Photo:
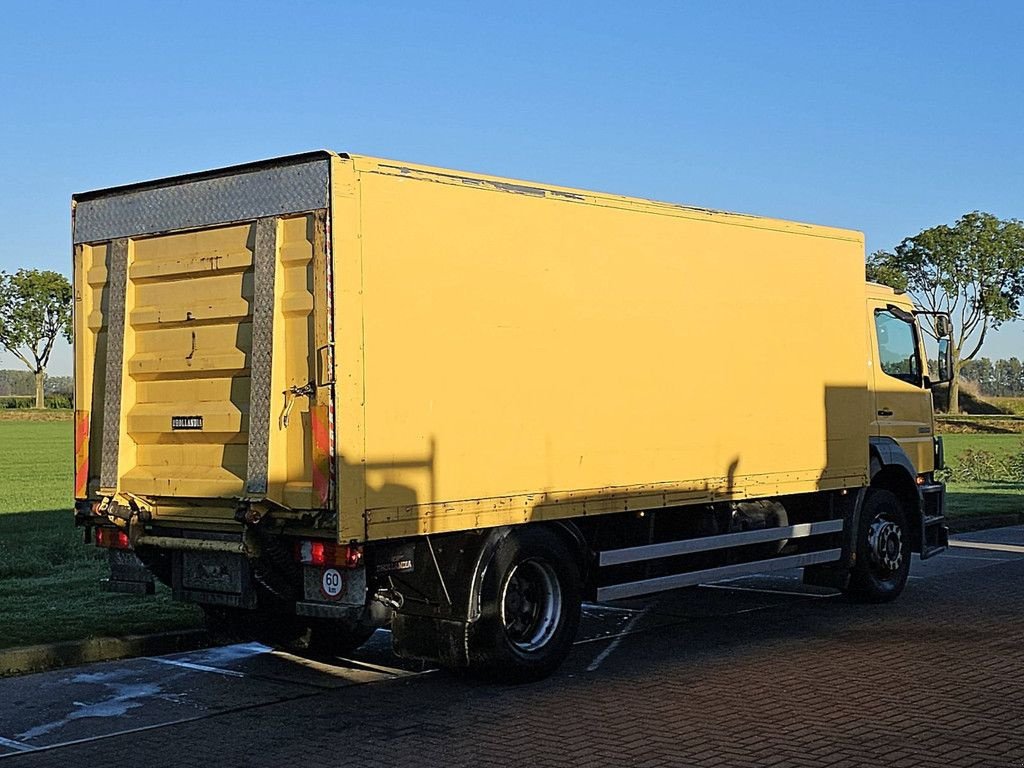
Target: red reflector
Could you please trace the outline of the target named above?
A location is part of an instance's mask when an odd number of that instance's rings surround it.
[[[361,546],[345,546],[346,561],[345,564],[347,568],[355,568],[362,564],[363,550]]]
[[[98,547],[117,549],[130,549],[130,543],[129,538],[126,532],[120,530],[102,527],[95,528],[95,542]]]
[[[322,542],[311,542],[310,547],[310,563],[314,565],[322,565],[326,564],[326,545]]]

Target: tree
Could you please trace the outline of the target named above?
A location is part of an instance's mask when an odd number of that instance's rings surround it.
[[[45,408],[44,395],[45,370],[58,334],[71,341],[72,290],[68,280],[58,272],[29,269],[20,269],[14,274],[0,273],[0,344],[24,363],[35,376],[36,408]]]
[[[1017,220],[1001,220],[991,214],[977,211],[963,215],[953,226],[942,225],[923,230],[917,235],[903,240],[892,252],[878,251],[869,258],[867,268],[869,278],[908,292],[918,305],[930,310],[948,312],[955,327],[951,341],[953,364],[949,395],[949,411],[959,413],[959,382],[963,366],[977,355],[984,343],[987,332],[1021,316],[1020,302],[1024,295],[1024,222]],[[926,329],[934,335],[933,323],[929,317],[925,323]]]

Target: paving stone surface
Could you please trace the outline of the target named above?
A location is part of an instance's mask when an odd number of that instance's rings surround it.
[[[182,667],[172,668],[173,675],[195,674],[187,679],[193,719],[89,741],[87,719],[79,743],[32,751],[0,745],[0,768],[55,766],[379,766],[766,766],[936,768],[979,766],[1024,767],[1024,553],[963,548],[943,566],[915,565],[915,576],[899,602],[881,606],[856,606],[779,579],[746,579],[725,588],[687,590],[627,604],[618,619],[591,610],[592,628],[557,675],[536,685],[508,687],[479,684],[437,671],[401,677],[372,673],[345,675],[343,683],[318,682],[315,668],[284,672],[278,656],[274,673],[260,671],[251,657],[216,668],[239,670],[238,676]],[[4,723],[13,723],[9,700],[0,684],[0,739],[24,745]],[[251,688],[264,678],[273,684],[263,700]],[[119,716],[120,730],[131,727],[131,707]],[[233,686],[243,707],[231,707]],[[217,701],[199,706],[205,691]]]

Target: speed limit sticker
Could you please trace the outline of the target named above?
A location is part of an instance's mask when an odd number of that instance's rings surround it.
[[[333,598],[337,597],[342,592],[343,584],[343,580],[339,571],[330,567],[324,571],[322,577],[321,589],[326,596]]]

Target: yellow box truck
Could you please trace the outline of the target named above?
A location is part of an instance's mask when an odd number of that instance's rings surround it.
[[[322,653],[345,653],[389,622],[396,653],[496,677],[533,680],[552,671],[571,648],[583,600],[613,600],[775,569],[804,567],[805,578],[867,601],[893,600],[905,585],[912,551],[925,558],[946,547],[940,439],[934,435],[930,386],[949,374],[943,338],[939,376],[929,380],[921,324],[906,297],[865,281],[861,233],[324,151],[74,195],[76,520],[111,557],[110,591],[149,592],[155,578],[170,585],[178,599],[200,603],[213,625]],[[946,335],[948,317],[930,323]]]

